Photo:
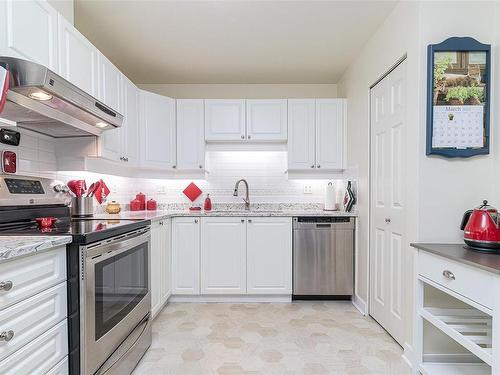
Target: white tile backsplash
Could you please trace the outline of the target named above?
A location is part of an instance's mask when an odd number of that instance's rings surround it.
[[[129,178],[91,173],[67,172],[59,175],[59,179],[66,181],[73,178],[85,178],[88,185],[101,177],[107,184],[111,191],[109,199],[118,201],[123,204],[127,204],[139,190],[147,195],[147,199],[154,198],[160,204],[189,204],[190,202],[182,193],[183,189],[192,181],[204,192],[194,204],[201,204],[209,192],[213,203],[241,203],[245,192],[244,184],[240,184],[240,197],[233,197],[234,187],[237,180],[244,178],[248,181],[250,188],[250,199],[252,203],[279,203],[288,204],[311,203],[322,204],[324,200],[324,189],[328,182],[333,182],[338,189],[345,190],[345,180],[339,179],[339,175],[332,174],[332,179],[322,179],[298,180],[288,179],[287,168],[287,151],[210,151],[206,153],[207,172],[203,180],[155,179]],[[311,186],[312,194],[304,194],[304,185]],[[348,176],[352,179],[352,173]]]

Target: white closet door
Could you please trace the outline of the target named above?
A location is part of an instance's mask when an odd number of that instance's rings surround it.
[[[403,252],[408,251],[405,247],[405,216],[406,206],[404,189],[406,180],[405,171],[405,154],[404,147],[406,127],[405,119],[406,107],[406,64],[403,62],[371,90],[371,217],[370,240],[370,315],[377,321],[402,345],[403,341],[404,325],[411,324],[411,320],[405,322],[403,314],[403,295],[404,275]]]

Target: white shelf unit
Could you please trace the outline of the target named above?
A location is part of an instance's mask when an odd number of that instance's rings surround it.
[[[416,269],[415,288],[415,330],[413,347],[415,352],[415,362],[413,368],[413,374],[434,375],[500,375],[500,353],[499,349],[500,339],[500,299],[495,291],[500,290],[500,278],[483,270],[438,256],[431,256],[422,250],[418,250],[415,265]],[[454,361],[450,361],[450,356],[440,353],[424,353],[424,321],[432,326],[467,350],[470,354]],[[429,286],[445,294],[443,300],[438,302],[439,307],[435,306],[426,299],[424,292]],[[484,280],[491,282],[487,289],[495,296],[492,303],[485,306],[484,300],[485,287]],[[442,301],[450,299],[457,303],[449,306]],[[453,278],[446,277],[451,270]]]

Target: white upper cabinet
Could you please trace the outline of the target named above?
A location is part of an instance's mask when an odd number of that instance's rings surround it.
[[[205,162],[205,146],[204,123],[204,101],[201,99],[176,99],[177,113],[177,127],[176,131],[177,139],[177,169],[195,170],[193,169],[203,170]]]
[[[246,219],[239,217],[208,217],[202,218],[201,241],[201,294],[246,294]]]
[[[141,116],[141,165],[147,167],[158,167],[171,170],[176,168],[175,104],[175,100],[164,96],[155,94],[141,90],[140,94],[141,108],[140,112]]]
[[[289,170],[339,170],[344,168],[345,122],[345,109],[346,103],[345,99],[289,99],[288,104],[288,166]]]
[[[98,92],[97,84],[98,80],[98,50],[63,17],[59,13],[58,20],[59,70],[60,75],[91,95],[97,98]]]
[[[57,12],[46,1],[30,0],[21,1],[11,0],[4,1],[0,2],[0,54],[6,56],[18,57],[27,60],[33,61],[47,67],[55,72],[59,72],[57,52]]]
[[[122,73],[102,54],[98,52],[98,75],[99,79],[98,92],[98,98],[113,110],[120,113],[122,108],[121,94],[122,94],[121,86],[122,78]]]
[[[316,168],[327,169],[342,169],[344,165],[343,163],[344,147],[344,137],[345,99],[316,99]]]
[[[245,140],[246,138],[245,123],[245,100],[206,99],[205,102],[205,139],[208,141],[230,141]]]
[[[288,169],[313,169],[315,166],[315,99],[290,99],[288,102]]]
[[[287,141],[287,99],[274,99],[272,100],[246,100],[247,135],[246,136],[248,140],[265,141]]]
[[[120,71],[107,59],[100,52],[98,55],[98,67],[99,85],[98,96],[101,101],[113,110],[117,112],[122,112],[122,75]],[[124,127],[105,131],[101,137],[101,156],[114,160],[123,160],[122,150],[124,152],[123,137]]]
[[[290,217],[256,217],[247,219],[247,294],[282,294],[284,295],[292,293],[292,226]]]
[[[122,75],[122,94],[124,122],[122,128],[122,150],[121,152],[123,159],[119,159],[132,164],[137,164],[139,160],[139,90],[129,79]]]

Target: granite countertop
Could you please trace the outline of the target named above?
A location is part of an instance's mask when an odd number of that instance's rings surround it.
[[[157,220],[172,217],[222,217],[226,216],[247,217],[281,217],[304,216],[312,216],[333,217],[342,216],[353,217],[358,216],[356,212],[331,211],[315,210],[280,210],[278,211],[254,210],[247,211],[243,210],[215,210],[211,211],[167,210],[159,210],[155,211],[123,211],[118,214],[111,214],[103,213],[94,215],[94,219],[118,219],[141,220]]]
[[[72,241],[72,236],[65,236],[0,236],[0,263],[19,257],[27,255],[31,255],[38,252],[46,251],[58,246],[64,245]]]
[[[437,255],[487,271],[493,273],[500,275],[500,253],[488,253],[469,249],[464,243],[455,244],[423,243],[412,243],[411,246],[418,249]]]

